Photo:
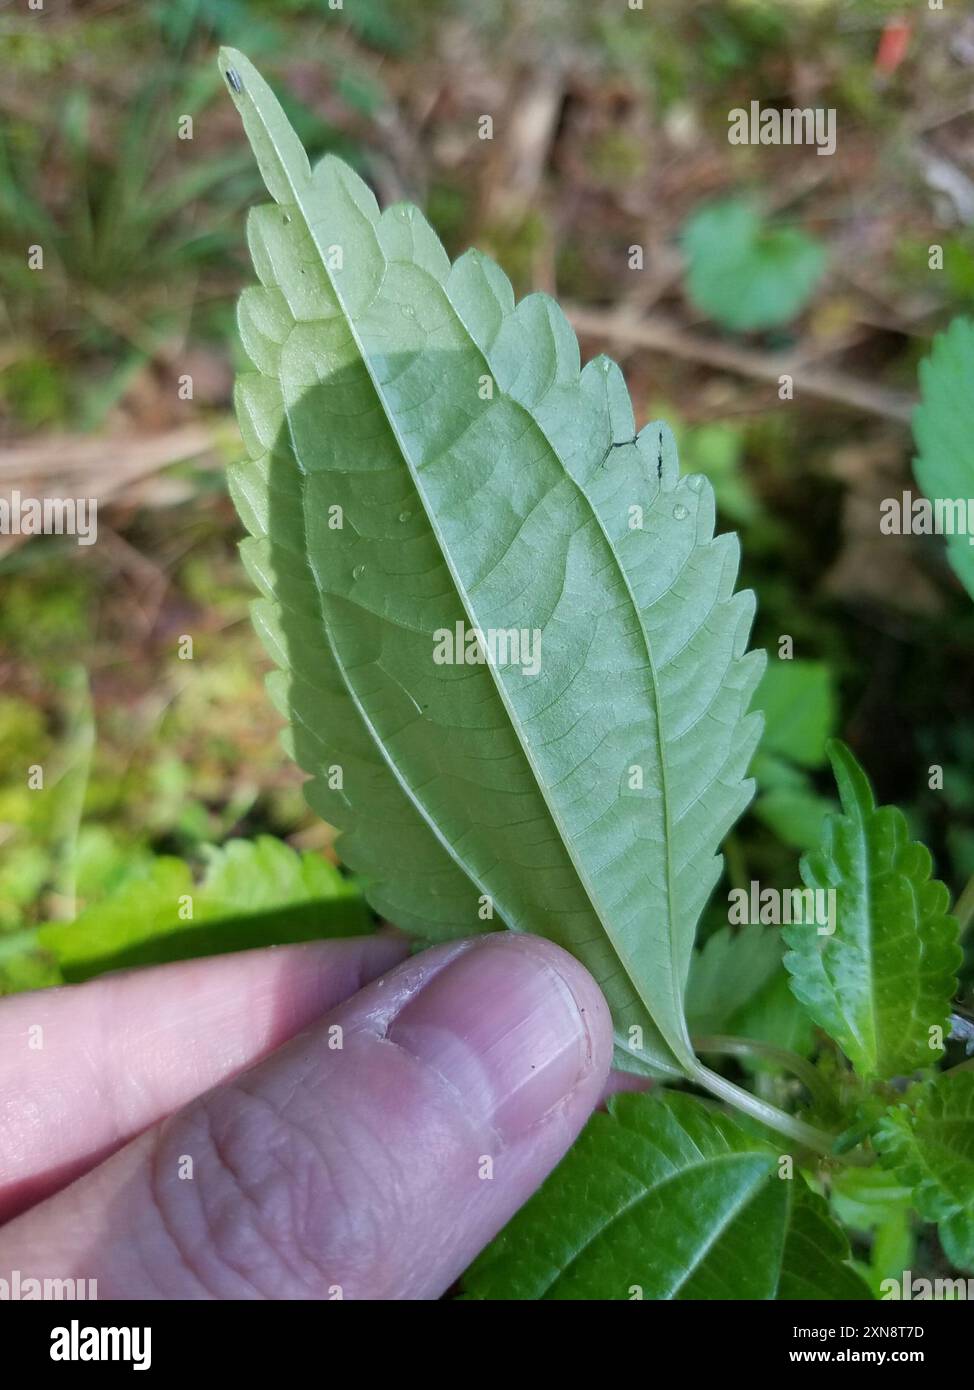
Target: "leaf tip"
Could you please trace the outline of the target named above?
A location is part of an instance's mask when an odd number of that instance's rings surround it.
[[[218,67],[224,80],[236,104],[245,91],[245,71],[250,65],[242,53],[231,47],[221,47],[218,54]]]
[[[848,816],[861,818],[867,816],[877,808],[870,782],[851,750],[841,739],[829,739],[826,744],[826,751],[833,769],[843,809]]]

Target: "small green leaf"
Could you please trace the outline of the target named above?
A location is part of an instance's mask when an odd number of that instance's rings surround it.
[[[35,931],[0,934],[0,996],[50,987],[63,983],[63,977],[52,954],[39,947]]]
[[[357,887],[316,854],[301,854],[269,836],[252,841],[235,840],[218,850],[210,850],[210,864],[200,884],[195,884],[190,866],[176,858],[160,857],[135,873],[116,890],[68,923],[51,923],[16,937],[33,951],[46,954],[68,982],[79,982],[110,970],[284,943],[360,934],[369,930],[372,921]],[[20,983],[19,989],[55,982],[45,978],[36,984]],[[6,943],[0,937],[0,957]]]
[[[757,923],[749,923],[738,929],[725,925],[719,928],[694,955],[691,965],[686,998],[687,1014],[692,1032],[698,1034],[723,1032],[730,1017],[758,994],[764,986],[781,968],[782,944],[780,932]]]
[[[847,1228],[870,1237],[871,1242],[867,1260],[857,1262],[856,1266],[877,1298],[882,1297],[889,1280],[901,1280],[906,1269],[913,1267],[916,1254],[916,1237],[911,1190],[898,1181],[895,1174],[875,1165],[863,1167],[845,1167],[833,1173],[830,1182],[830,1206],[837,1219]]]
[[[831,1184],[831,1201],[836,1214],[844,1224],[863,1232],[870,1232],[894,1215],[912,1207],[912,1191],[899,1180],[896,1174],[876,1165],[861,1167],[845,1167],[834,1174]]]
[[[765,715],[765,725],[760,747],[762,754],[776,755],[807,768],[819,768],[826,762],[826,744],[835,726],[836,714],[836,697],[831,669],[822,662],[795,659],[769,662],[755,695],[754,703]]]
[[[755,706],[765,714],[765,730],[751,769],[760,790],[752,812],[786,844],[805,851],[819,845],[826,815],[837,809],[836,803],[816,793],[805,770],[824,765],[826,744],[834,729],[837,705],[832,672],[824,663],[800,660],[771,661],[755,696]]]
[[[837,809],[836,803],[815,793],[802,774],[803,785],[796,787],[782,786],[759,792],[752,813],[785,844],[799,850],[811,850],[820,843],[826,818]],[[752,770],[760,780],[761,772],[757,763]],[[767,765],[762,759],[761,768]]]
[[[974,1204],[941,1221],[938,1226],[938,1235],[945,1253],[952,1264],[958,1268],[974,1272]]]
[[[797,228],[769,228],[751,204],[733,199],[705,206],[690,218],[683,231],[683,243],[688,262],[687,286],[690,299],[702,311],[726,328],[741,331],[764,329],[788,323],[804,308],[820,279],[826,264],[825,248]]]
[[[931,858],[924,846],[910,840],[905,819],[896,807],[877,808],[869,782],[848,748],[837,741],[828,745],[844,814],[829,817],[821,850],[802,859],[802,877],[809,889],[835,892],[834,935],[821,934],[815,924],[793,924],[782,929],[789,950],[784,962],[792,977],[792,988],[817,1024],[839,1044],[861,1077],[888,1078],[931,1065],[943,1052],[933,1044],[938,1027],[945,1035],[960,957],[955,920],[948,915],[949,896],[943,883],[931,878]]]
[[[974,496],[974,340],[974,319],[955,319],[945,333],[936,336],[930,355],[920,363],[921,401],[914,414],[913,429],[918,455],[913,464],[917,482],[932,503],[960,502],[966,510]],[[947,549],[949,561],[970,595],[974,599],[974,545],[965,524],[961,532],[947,536]]]
[[[902,1104],[883,1118],[874,1139],[886,1166],[894,1171],[899,1182],[912,1188],[914,1205],[925,1220],[945,1222],[947,1237],[966,1258],[970,1252],[969,1242],[974,1211],[974,1071],[967,1070],[944,1074],[916,1089],[912,1103]]]
[[[723,1030],[732,1035],[769,1043],[807,1058],[813,1053],[815,1041],[814,1028],[810,1018],[789,987],[789,977],[782,966],[759,991],[727,1020]],[[741,1056],[740,1064],[750,1071],[780,1070],[780,1065],[765,1058]]]
[[[660,1097],[630,1094],[613,1097],[607,1114],[596,1114],[561,1165],[468,1271],[464,1283],[469,1296],[481,1299],[550,1300],[869,1298],[868,1291],[847,1265],[848,1248],[821,1201],[808,1190],[802,1178],[779,1178],[779,1155],[732,1120],[691,1097],[675,1094]]]
[[[358,887],[320,854],[297,852],[281,840],[265,835],[252,840],[234,839],[219,847],[208,847],[203,851],[208,862],[201,889],[208,904],[220,906],[221,911],[260,912],[292,903],[335,899],[358,900]]]

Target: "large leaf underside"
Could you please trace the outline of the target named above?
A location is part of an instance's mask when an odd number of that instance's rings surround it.
[[[714,499],[705,479],[680,477],[672,435],[659,423],[635,437],[630,400],[619,369],[603,357],[581,369],[575,335],[553,300],[536,294],[516,305],[508,279],[488,258],[471,251],[452,264],[422,215],[411,205],[380,210],[366,184],[329,156],[313,171],[270,90],[243,56],[225,49],[221,61],[274,203],[251,212],[248,237],[260,284],[240,298],[239,330],[256,371],[238,382],[238,413],[250,460],[235,469],[232,490],[249,532],[244,558],[262,593],[255,620],[280,670],[274,684],[315,809],[340,829],[342,859],[362,875],[373,907],[407,929],[439,940],[500,925],[553,938],[584,961],[605,990],[629,1065],[667,1070],[694,1065],[682,1007],[696,921],[720,873],[719,842],[752,795],[745,773],[761,724],[746,711],[763,659],[745,651],[754,596],[733,591],[739,561],[736,537],[713,537]],[[451,665],[434,662],[435,633],[463,631],[540,633],[540,671],[510,660]]]

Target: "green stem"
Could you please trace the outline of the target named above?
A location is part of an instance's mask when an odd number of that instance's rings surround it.
[[[718,1098],[747,1114],[769,1128],[793,1140],[804,1148],[823,1155],[832,1155],[833,1137],[764,1101],[702,1065],[698,1065],[691,1074],[690,1078]]]
[[[811,1063],[790,1050],[758,1040],[722,1035],[693,1038],[695,1050],[699,1052],[719,1054],[738,1057],[753,1057],[780,1065],[798,1078],[816,1102],[827,1107],[831,1100],[831,1092]]]
[[[835,1151],[836,1137],[816,1128],[770,1104],[698,1063],[689,1073],[689,1078],[719,1099],[748,1115],[763,1125],[792,1140],[803,1148],[838,1162],[854,1166],[868,1166],[873,1160],[869,1155],[861,1154],[838,1155]]]

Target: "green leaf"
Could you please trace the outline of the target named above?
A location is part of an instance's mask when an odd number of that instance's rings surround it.
[[[938,1227],[938,1235],[946,1256],[955,1267],[974,1272],[974,1204],[941,1221]]]
[[[209,851],[209,866],[200,884],[195,884],[190,866],[178,859],[164,856],[139,869],[113,892],[68,923],[53,923],[0,940],[0,978],[11,976],[10,989],[35,988],[58,981],[79,982],[110,970],[291,942],[360,934],[370,929],[370,916],[357,887],[316,854],[301,854],[268,836],[254,841],[232,841],[221,849]],[[36,973],[46,961],[46,977]],[[26,974],[30,961],[36,965]]]
[[[778,1301],[805,1300],[869,1300],[872,1296],[868,1287],[850,1263],[851,1253],[847,1237],[830,1217],[826,1202],[797,1179],[795,1184],[777,1294]]]
[[[756,996],[781,967],[782,947],[780,932],[757,923],[748,923],[737,930],[726,924],[719,928],[693,956],[686,995],[686,1010],[691,1029],[696,1034],[723,1032],[729,1019]]]
[[[793,924],[782,929],[790,952],[784,957],[794,991],[816,1023],[838,1043],[861,1077],[888,1078],[931,1065],[943,1052],[931,1045],[931,1029],[946,1029],[960,959],[956,921],[948,915],[949,896],[944,884],[931,878],[931,858],[924,846],[910,840],[904,815],[895,807],[876,808],[870,784],[849,749],[836,740],[828,745],[844,814],[829,817],[821,849],[802,860],[802,877],[808,888],[835,892],[834,935],[820,934],[816,925]]]
[[[0,996],[50,987],[63,983],[63,978],[52,955],[39,947],[33,932],[17,932],[8,934],[0,934]]]
[[[725,1031],[732,1035],[769,1043],[808,1058],[814,1050],[814,1030],[811,1020],[789,987],[789,977],[782,967],[761,988],[757,993],[730,1017],[725,1025]],[[778,1064],[764,1058],[742,1056],[738,1061],[749,1071],[780,1071]]]
[[[280,670],[271,691],[291,723],[291,748],[309,775],[309,803],[342,831],[338,850],[363,880],[375,910],[409,930],[440,939],[500,925],[550,936],[580,957],[603,986],[615,1015],[621,1060],[636,1068],[697,1069],[686,1030],[683,997],[696,922],[720,874],[719,843],[752,794],[745,773],[760,725],[746,710],[761,669],[760,654],[745,654],[754,596],[733,591],[739,559],[734,537],[713,538],[714,494],[702,478],[681,478],[671,436],[663,424],[648,426],[635,442],[631,405],[620,370],[604,358],[580,367],[576,337],[553,300],[534,294],[515,307],[511,285],[490,259],[470,251],[452,266],[426,220],[410,205],[379,210],[367,185],[333,156],[312,169],[270,89],[241,54],[225,49],[221,63],[274,204],[251,212],[248,238],[261,285],[243,293],[238,314],[242,339],[256,369],[238,382],[238,415],[250,459],[232,471],[231,489],[249,532],[242,554],[261,592],[254,620]],[[484,661],[484,646],[511,631],[528,634],[529,660],[496,650]],[[461,662],[443,660],[459,624]]]
[[[797,787],[778,787],[760,792],[754,804],[753,814],[785,844],[800,850],[812,849],[820,843],[826,818],[837,809],[836,803],[815,793],[810,786],[804,785]],[[753,770],[761,785],[759,768],[756,762]]]
[[[805,307],[824,271],[826,258],[823,246],[796,228],[769,228],[749,203],[733,199],[703,207],[688,220],[683,233],[683,244],[688,263],[687,286],[690,299],[703,312],[726,328],[741,331],[764,329],[788,323]]]
[[[824,663],[799,660],[770,662],[755,697],[755,706],[765,714],[765,730],[751,770],[760,790],[752,812],[786,844],[806,851],[819,845],[826,816],[837,809],[836,803],[816,794],[804,769],[814,769],[824,765],[826,744],[836,721],[836,699],[832,673]]]
[[[971,449],[974,436],[974,320],[958,318],[953,321],[946,332],[935,337],[930,355],[920,363],[921,402],[914,413],[913,428],[918,455],[913,463],[918,484],[932,503],[958,501],[970,510],[970,499],[974,498],[974,456]],[[970,596],[974,599],[974,546],[965,526],[963,533],[947,536],[947,553],[951,564]]]
[[[291,903],[343,899],[354,902],[360,896],[357,887],[340,873],[338,869],[318,853],[299,853],[283,842],[270,836],[259,836],[254,840],[234,839],[219,847],[205,847],[207,866],[202,887],[206,902],[226,913],[232,910],[248,913],[269,910]]]
[[[690,1097],[676,1094],[658,1097],[628,1094],[610,1099],[608,1114],[596,1114],[563,1162],[468,1271],[463,1283],[469,1295],[479,1299],[681,1299],[868,1298],[868,1292],[847,1266],[848,1248],[821,1200],[813,1196],[800,1176],[790,1180],[779,1177],[779,1155],[723,1114]]]
[[[845,1167],[833,1173],[830,1180],[830,1203],[832,1211],[843,1226],[872,1237],[868,1261],[855,1263],[877,1299],[885,1292],[884,1283],[890,1279],[901,1280],[905,1270],[912,1267],[916,1254],[916,1240],[910,1188],[900,1183],[894,1174],[875,1165],[864,1167]]]
[[[758,687],[754,703],[765,715],[765,725],[761,743],[761,754],[777,755],[807,768],[817,768],[824,765],[826,758],[826,743],[834,728],[836,716],[836,700],[832,673],[825,663],[795,659],[770,662]]]
[[[895,1173],[874,1165],[863,1167],[848,1167],[841,1169],[833,1175],[831,1183],[831,1201],[836,1214],[844,1224],[858,1231],[870,1232],[893,1216],[912,1207],[912,1195],[910,1187],[902,1183]]]
[[[947,1238],[966,1259],[970,1255],[970,1224],[974,1216],[974,1071],[967,1070],[944,1074],[916,1089],[912,1103],[903,1104],[884,1116],[874,1138],[886,1167],[894,1171],[899,1182],[912,1188],[914,1205],[925,1220],[944,1222]]]

